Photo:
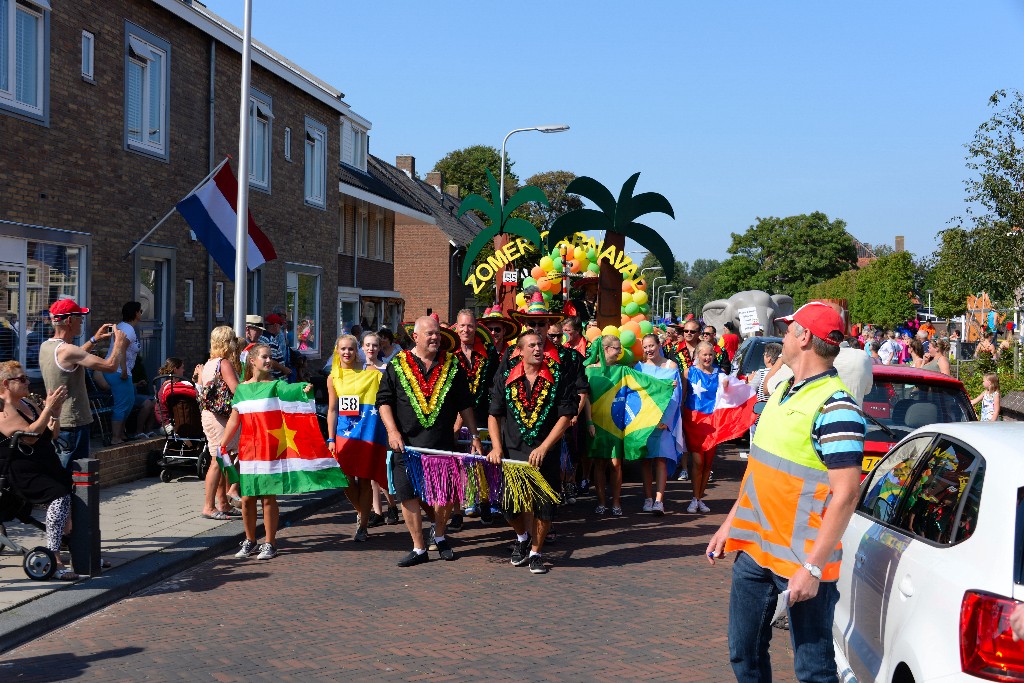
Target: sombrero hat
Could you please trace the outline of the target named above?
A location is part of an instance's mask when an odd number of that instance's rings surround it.
[[[509,314],[515,322],[522,326],[535,324],[539,322],[545,322],[550,325],[561,322],[565,317],[562,313],[553,313],[549,311],[541,293],[536,291],[529,303],[526,312],[517,311],[513,311]]]
[[[450,352],[460,347],[460,341],[457,336],[452,330],[445,326],[439,324],[439,330],[441,334],[441,341],[440,350]],[[402,322],[403,328],[410,339],[414,339],[413,335],[415,326],[415,322]]]
[[[519,326],[502,314],[500,306],[496,304],[491,308],[486,310],[481,318],[478,319],[478,326],[484,326],[496,324],[501,326],[504,330],[504,337],[506,340],[516,335],[519,330]]]
[[[486,347],[494,344],[494,339],[490,331],[486,328],[478,321],[477,324],[474,337],[476,342],[483,344]],[[455,329],[455,323],[450,323],[449,328],[456,337],[456,347],[461,346],[461,339],[458,338],[458,333]]]

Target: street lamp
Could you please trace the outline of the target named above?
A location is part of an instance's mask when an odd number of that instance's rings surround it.
[[[668,298],[667,305],[666,314],[670,314],[672,311],[672,301],[676,300],[681,298],[681,295],[675,295]]]
[[[505,201],[505,177],[506,155],[505,150],[508,139],[515,133],[527,131],[539,131],[543,133],[557,133],[567,131],[570,127],[565,124],[554,124],[552,125],[546,125],[514,129],[507,134],[503,140],[501,150],[500,177],[500,191],[499,206],[503,208]]]
[[[659,266],[655,266],[651,267],[645,268],[640,271],[640,279],[643,279],[643,274],[648,271],[653,270],[661,270],[663,269]]]
[[[928,297],[928,311],[930,315],[933,315],[932,302],[932,296],[933,290],[931,289],[926,290]]]
[[[661,297],[660,302],[658,308],[661,312],[663,318],[665,314],[665,304],[667,300],[669,294],[673,294],[676,293],[676,290],[667,289],[661,293]]]

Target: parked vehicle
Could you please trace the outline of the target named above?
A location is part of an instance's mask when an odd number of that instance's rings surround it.
[[[845,659],[860,683],[924,681],[1024,680],[1024,641],[1014,643],[1009,627],[1009,614],[1024,595],[1024,463],[1017,445],[1024,441],[1024,423],[948,423],[913,431],[883,458],[862,484],[859,505],[842,539],[843,552],[833,630],[840,667]]]
[[[747,337],[740,345],[732,361],[732,374],[744,380],[755,372],[765,367],[763,358],[765,347],[768,343],[782,343],[782,337]]]

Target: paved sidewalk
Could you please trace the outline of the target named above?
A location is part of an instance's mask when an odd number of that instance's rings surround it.
[[[153,477],[100,490],[101,556],[113,565],[98,577],[86,577],[78,581],[32,581],[22,569],[22,557],[5,548],[0,555],[0,653],[140,590],[208,558],[228,551],[244,537],[241,517],[221,522],[202,518],[203,482],[192,475],[165,484]],[[340,490],[281,498],[282,526],[342,500],[344,496]],[[21,545],[31,547],[46,545],[43,532],[15,521],[6,525],[10,537]],[[36,509],[34,516],[39,521],[45,520],[45,509]],[[62,559],[70,566],[69,556],[65,553]]]

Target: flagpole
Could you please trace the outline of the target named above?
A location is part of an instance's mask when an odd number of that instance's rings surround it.
[[[141,238],[129,249],[124,258],[125,260],[151,235],[176,211],[176,206],[172,206],[172,208]],[[228,161],[231,157],[225,157],[225,159],[212,171],[206,176],[191,190],[185,196],[186,198],[194,192],[205,183],[221,169]]]
[[[234,277],[234,327],[236,335],[241,338],[245,336],[246,299],[247,293],[247,273],[249,165],[249,124],[248,107],[251,76],[251,28],[252,0],[245,0],[244,15],[240,106],[239,161],[237,206],[235,270]]]

